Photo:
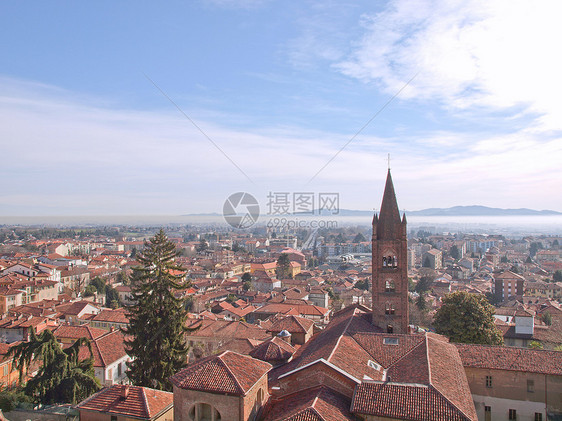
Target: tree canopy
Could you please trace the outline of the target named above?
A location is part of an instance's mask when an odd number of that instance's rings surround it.
[[[43,404],[64,403],[70,403],[74,404],[84,399],[101,388],[95,376],[93,364],[94,360],[90,342],[85,338],[80,338],[70,347],[63,349],[51,331],[46,329],[38,337],[32,329],[30,341],[22,343],[11,348],[7,357],[13,357],[15,369],[19,370],[21,382],[26,371],[32,364],[41,363],[38,373],[25,384],[25,393]],[[79,359],[79,352],[82,346],[88,347],[89,357],[84,359]]]
[[[437,310],[433,323],[437,333],[442,334],[448,337],[454,342],[480,344],[499,345],[503,344],[503,338],[501,333],[494,323],[494,307],[488,303],[487,299],[482,295],[477,295],[462,291],[457,291],[444,297],[441,308]]]
[[[127,374],[132,384],[164,390],[172,390],[169,378],[187,364],[188,345],[186,335],[191,330],[186,327],[187,314],[185,298],[177,298],[176,293],[189,287],[190,283],[185,277],[183,268],[175,263],[176,253],[175,245],[167,237],[161,229],[145,246],[144,252],[137,256],[140,266],[134,268],[131,278],[132,298],[135,304],[128,306],[131,322],[124,332],[131,337],[126,342],[127,353],[135,359],[129,364]]]
[[[276,274],[278,279],[287,279],[292,277],[291,273],[291,269],[290,260],[288,254],[284,253],[281,253],[278,258],[277,263]]]

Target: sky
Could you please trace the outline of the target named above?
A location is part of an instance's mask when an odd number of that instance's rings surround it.
[[[175,215],[221,211],[226,198],[234,192],[249,192],[264,207],[269,193],[339,193],[340,208],[370,210],[379,208],[389,160],[400,209],[411,210],[462,205],[562,210],[562,57],[560,51],[562,3],[558,1],[472,0],[318,1],[229,0],[55,2],[0,2],[0,215]]]

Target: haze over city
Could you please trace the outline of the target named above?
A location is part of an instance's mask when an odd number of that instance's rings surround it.
[[[561,85],[559,81],[562,64],[556,52],[562,29],[559,23],[560,2],[481,1],[295,2],[203,0],[191,2],[2,3],[0,7],[0,33],[4,41],[0,72],[0,139],[2,151],[0,216],[129,215],[176,215],[221,211],[226,196],[239,190],[253,193],[263,205],[268,192],[339,192],[341,208],[371,210],[379,205],[389,155],[400,208],[410,210],[461,205],[562,210]]]

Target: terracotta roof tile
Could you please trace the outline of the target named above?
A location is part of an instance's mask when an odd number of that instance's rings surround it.
[[[350,404],[350,399],[332,390],[325,387],[310,389],[293,394],[274,401],[265,410],[266,414],[263,421],[336,421],[353,420],[356,418],[349,412]]]
[[[416,421],[462,421],[474,420],[478,418],[469,418],[453,405],[431,386],[424,385],[402,384],[379,382],[364,382],[356,387],[351,407],[351,412],[355,413],[395,419],[400,419]]]
[[[267,362],[278,361],[286,361],[295,353],[296,349],[291,345],[278,337],[274,337],[265,341],[252,350],[249,354],[250,356]]]
[[[537,350],[523,348],[477,345],[459,344],[455,344],[459,352],[462,362],[465,367],[518,371],[555,375],[562,375],[562,352],[557,351]]]
[[[226,351],[218,355],[205,358],[193,363],[170,378],[173,384],[179,388],[237,395],[245,395],[255,383],[267,373],[272,367],[270,364],[250,357],[229,351]]]
[[[104,389],[88,398],[77,405],[77,409],[109,413],[146,419],[152,419],[173,406],[173,393],[138,386],[122,385],[116,385]],[[123,397],[126,388],[128,391],[127,396]]]

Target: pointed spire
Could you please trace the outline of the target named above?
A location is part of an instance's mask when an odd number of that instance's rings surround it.
[[[388,171],[384,193],[379,217],[377,233],[379,239],[395,239],[399,233],[398,228],[401,223],[400,213],[398,207],[390,170],[390,168]]]

